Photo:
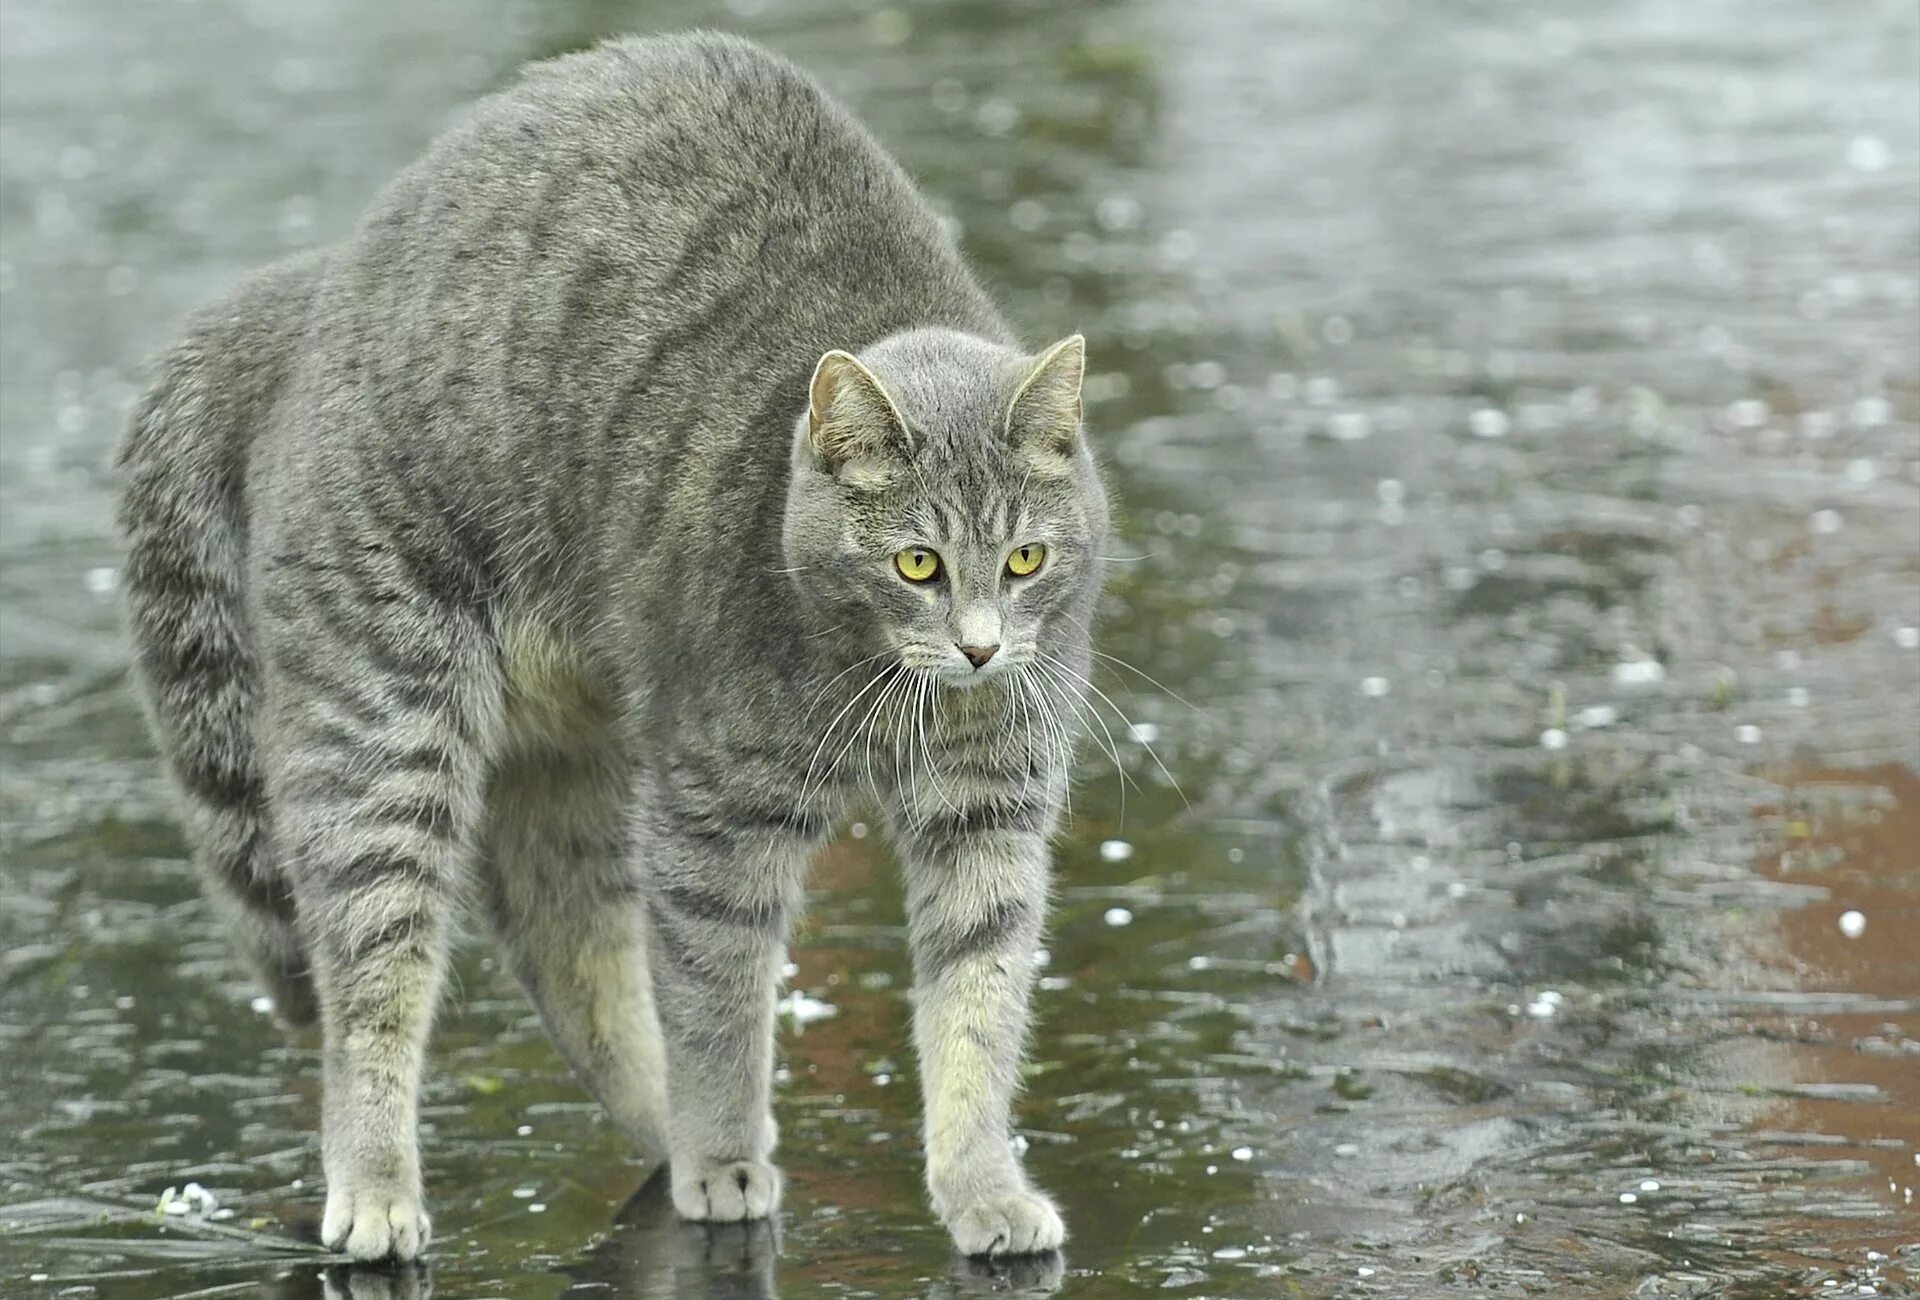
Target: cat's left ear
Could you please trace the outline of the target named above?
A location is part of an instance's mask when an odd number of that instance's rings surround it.
[[[1021,382],[1009,406],[1006,421],[1006,438],[1015,446],[1066,457],[1073,452],[1080,430],[1083,412],[1082,392],[1085,364],[1085,341],[1083,335],[1075,334],[1051,346],[1035,361]]]

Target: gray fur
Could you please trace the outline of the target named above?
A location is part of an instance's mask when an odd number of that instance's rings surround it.
[[[560,1050],[637,1147],[671,1156],[673,1204],[689,1219],[767,1216],[779,1198],[769,1091],[776,985],[808,858],[857,802],[881,805],[907,868],[931,1198],[965,1252],[1019,1253],[1058,1245],[1061,1221],[1010,1152],[1010,1111],[1067,770],[1108,521],[1101,481],[1079,434],[1080,340],[1025,354],[904,175],[846,113],[789,64],[734,38],[696,36],[618,42],[535,66],[406,170],[336,249],[267,269],[192,323],[139,408],[123,450],[130,606],[154,729],[185,794],[205,875],[284,1016],[325,1030],[325,1241],[359,1258],[415,1256],[429,1237],[414,1137],[417,1089],[455,908],[469,902],[487,915]],[[939,581],[907,583],[892,560],[907,545],[940,552]],[[1048,549],[1038,573],[1010,576],[1009,550],[1036,541]],[[957,647],[1003,647],[977,670]]]

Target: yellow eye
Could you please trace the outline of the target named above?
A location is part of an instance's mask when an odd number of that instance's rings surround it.
[[[1009,556],[1007,562],[1007,569],[1013,576],[1027,576],[1037,571],[1045,560],[1046,548],[1040,543],[1030,543],[1014,550]]]
[[[919,547],[909,547],[897,552],[894,558],[895,565],[901,576],[911,582],[920,583],[930,582],[939,575],[941,565],[939,555],[930,549]]]

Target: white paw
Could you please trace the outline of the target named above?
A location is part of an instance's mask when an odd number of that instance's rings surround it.
[[[678,1163],[672,1168],[672,1200],[681,1218],[698,1221],[731,1222],[769,1217],[778,1206],[782,1176],[773,1165],[760,1161],[694,1161],[684,1171]]]
[[[1029,1255],[1057,1250],[1065,1238],[1064,1224],[1052,1203],[1037,1192],[1018,1191],[984,1198],[961,1206],[947,1216],[947,1223],[957,1248],[967,1256]]]
[[[390,1259],[405,1261],[417,1259],[429,1243],[431,1227],[418,1190],[376,1185],[356,1188],[336,1184],[330,1186],[321,1231],[322,1243],[330,1249],[342,1250],[353,1259],[363,1261]]]

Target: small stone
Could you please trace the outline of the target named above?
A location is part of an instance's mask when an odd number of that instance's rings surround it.
[[[1125,840],[1110,839],[1102,842],[1099,850],[1101,859],[1106,862],[1115,863],[1125,861],[1133,856],[1133,846]]]
[[[1664,681],[1666,674],[1664,667],[1657,659],[1634,659],[1618,663],[1613,666],[1611,674],[1613,681],[1619,684],[1650,684]]]
[[[1842,914],[1839,920],[1839,927],[1843,935],[1851,939],[1857,939],[1863,934],[1867,924],[1864,914],[1857,910],[1848,910]]]
[[[1114,907],[1106,910],[1103,916],[1104,922],[1111,927],[1123,927],[1131,924],[1134,915],[1129,909],[1122,907]]]
[[[1510,419],[1505,413],[1493,408],[1481,408],[1472,412],[1468,418],[1468,429],[1474,436],[1485,439],[1496,439],[1506,436],[1511,426]]]

